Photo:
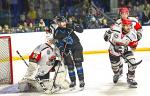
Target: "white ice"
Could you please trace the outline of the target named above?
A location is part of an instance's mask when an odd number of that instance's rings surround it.
[[[127,64],[124,64],[124,68],[123,75],[120,79],[117,84],[114,84],[112,80],[113,74],[112,69],[111,71],[111,66],[109,61],[108,54],[102,54],[88,55],[84,55],[84,60],[83,64],[85,76],[85,80],[86,86],[85,84],[85,89],[82,91],[64,92],[66,93],[51,95],[54,96],[150,96],[149,88],[150,86],[150,79],[149,75],[150,71],[150,52],[136,52],[135,55],[137,59],[137,61],[141,59],[144,61],[137,67],[136,72],[136,78],[135,78],[138,83],[138,84],[137,88],[129,88],[127,82],[126,83]],[[18,82],[23,76],[27,68],[23,61],[14,61],[13,64],[14,82],[14,84]],[[40,93],[15,93],[11,94],[0,94],[0,96],[48,96],[48,95]],[[0,86],[0,89],[4,88],[4,86]],[[76,87],[78,88],[78,81]]]

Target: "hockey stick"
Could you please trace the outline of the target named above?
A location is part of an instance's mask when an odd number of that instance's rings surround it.
[[[24,62],[25,63],[28,68],[29,66],[22,56],[18,50],[16,52]]]
[[[46,90],[48,90],[45,86],[43,82],[41,81],[39,77],[35,77],[36,81],[39,83],[45,93]],[[18,50],[16,52],[24,62],[27,66],[28,68],[29,66],[22,56]]]
[[[118,24],[119,26],[119,23],[114,20],[107,15],[102,11],[99,9],[98,11],[106,18],[112,22]],[[131,63],[124,55],[121,55],[124,59],[132,65],[134,66],[135,65],[139,65],[142,61],[141,59],[140,61],[135,63],[136,64]],[[91,4],[96,10],[98,9],[94,3],[92,1]],[[115,46],[110,40],[109,41],[113,46]]]
[[[122,58],[126,60],[128,62],[133,66],[139,65],[142,61],[142,60],[139,61],[135,63],[131,63],[130,60],[127,59],[124,55],[120,53]],[[109,41],[113,46],[115,46],[110,40]]]
[[[61,65],[60,63],[57,70],[55,73],[55,75],[53,79],[53,84],[51,89],[50,89],[52,92],[53,87],[56,87],[55,84],[58,72]],[[67,44],[66,42],[65,47],[61,56],[63,57],[61,58],[64,58],[64,54],[66,53],[64,53],[66,49]]]

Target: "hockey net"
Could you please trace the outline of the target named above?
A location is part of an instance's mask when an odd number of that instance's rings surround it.
[[[0,84],[12,84],[13,82],[13,76],[12,63],[12,59],[11,44],[11,40],[10,36],[0,36]]]

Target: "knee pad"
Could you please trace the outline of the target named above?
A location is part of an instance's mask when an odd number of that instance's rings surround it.
[[[68,70],[74,70],[74,65],[72,64],[68,64]]]

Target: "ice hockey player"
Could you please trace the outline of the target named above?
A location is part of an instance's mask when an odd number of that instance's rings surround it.
[[[74,89],[76,85],[76,81],[75,66],[76,68],[78,77],[80,85],[78,86],[82,89],[83,89],[85,85],[84,78],[84,73],[82,65],[83,59],[83,48],[78,37],[77,36],[74,31],[81,33],[83,32],[83,28],[78,24],[70,24],[68,23],[66,18],[62,16],[58,17],[57,18],[57,25],[58,25],[57,29],[55,29],[54,33],[54,37],[57,41],[56,43],[57,46],[60,50],[64,58],[64,63],[67,65],[68,69],[69,76],[71,81],[70,88],[73,89]]]
[[[29,57],[29,65],[27,69],[27,71],[25,75],[22,80],[18,83],[19,85],[19,87],[18,87],[21,92],[28,91],[40,91],[44,90],[45,93],[52,93],[61,89],[61,88],[64,89],[69,88],[69,83],[66,79],[66,72],[62,58],[60,54],[60,52],[58,48],[54,45],[54,41],[53,36],[52,34],[48,34],[46,37],[46,43],[40,45],[36,47]],[[52,71],[55,71],[56,79],[52,80],[53,79],[49,77],[51,77],[50,74]],[[53,89],[52,86],[54,86],[55,87]],[[59,70],[57,69],[59,68]],[[58,73],[57,71],[58,70]],[[53,84],[54,82],[54,85]]]
[[[122,59],[122,56],[126,57],[124,58],[126,63],[128,63],[128,70],[127,77],[127,81],[131,88],[132,87],[136,87],[137,83],[134,79],[135,77],[135,70],[137,66],[136,63],[133,53],[133,50],[135,50],[138,44],[138,40],[135,30],[134,31],[131,27],[132,23],[131,20],[127,19],[122,19],[122,27],[118,25],[114,25],[112,30],[113,30],[111,39],[109,40],[111,44],[110,43],[109,52],[109,57],[111,64],[112,69],[114,74],[113,78],[113,82],[116,83],[117,83],[119,78],[122,74],[123,68],[122,70],[123,63],[121,59]]]
[[[142,37],[142,27],[138,20],[134,17],[129,17],[129,9],[126,7],[123,7],[119,8],[119,11],[120,19],[119,19],[114,23],[120,26],[122,26],[122,23],[121,23],[123,19],[127,19],[131,20],[132,24],[131,28],[133,28],[136,32],[138,40],[139,41]],[[109,39],[111,36],[112,30],[111,29],[107,31],[106,31],[104,36],[104,40],[107,41],[109,41]]]

